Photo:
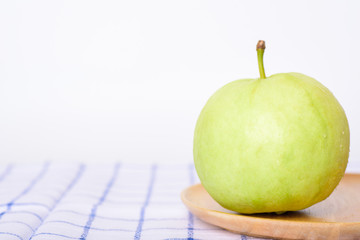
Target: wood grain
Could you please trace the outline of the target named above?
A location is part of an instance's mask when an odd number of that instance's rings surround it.
[[[271,238],[284,239],[342,239],[351,240],[360,239],[360,174],[346,174],[338,186],[329,198],[304,210],[293,212],[289,212],[279,215],[271,213],[267,214],[242,215],[224,208],[214,201],[202,186],[201,184],[191,186],[183,191],[181,195],[182,200],[191,212],[199,218],[206,222],[219,226],[233,232],[254,236]]]

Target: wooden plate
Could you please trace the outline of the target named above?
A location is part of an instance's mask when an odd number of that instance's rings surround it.
[[[242,215],[224,208],[214,201],[206,191],[201,184],[194,185],[184,190],[181,194],[182,200],[191,212],[199,218],[204,221],[236,233],[260,237],[286,239],[360,239],[360,174],[345,174],[339,185],[329,198],[306,209],[299,211],[285,213],[281,215],[273,214],[264,214]]]

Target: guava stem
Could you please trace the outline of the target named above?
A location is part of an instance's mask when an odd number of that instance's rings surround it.
[[[263,58],[265,47],[265,41],[261,40],[259,40],[256,47],[258,59],[258,63],[260,75],[260,79],[265,79],[266,77],[263,62]]]

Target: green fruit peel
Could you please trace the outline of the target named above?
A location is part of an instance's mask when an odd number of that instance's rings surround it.
[[[245,79],[232,82],[219,89],[208,101],[201,112],[195,128],[193,153],[196,170],[203,186],[207,191],[219,204],[228,209],[241,213],[247,214],[269,212],[279,212],[301,210],[325,199],[331,194],[343,176],[348,162],[350,138],[348,122],[343,109],[331,92],[315,79],[299,73],[283,73],[265,77],[262,59],[265,46],[258,48],[259,69],[261,77],[257,79]]]

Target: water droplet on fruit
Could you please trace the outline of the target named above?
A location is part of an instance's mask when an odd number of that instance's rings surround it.
[[[344,135],[344,131],[342,131],[343,136]]]
[[[322,136],[325,138],[327,138],[327,135],[325,134]]]

